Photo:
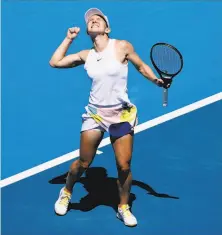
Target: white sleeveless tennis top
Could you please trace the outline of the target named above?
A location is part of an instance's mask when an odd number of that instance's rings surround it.
[[[92,84],[90,92],[89,101],[92,105],[110,106],[119,104],[124,103],[130,103],[128,96],[127,90],[128,70],[128,64],[123,64],[117,60],[116,56],[115,47],[115,39],[109,39],[107,47],[101,52],[96,52],[95,49],[91,49],[86,60],[84,67],[86,70],[88,75],[92,80]]]

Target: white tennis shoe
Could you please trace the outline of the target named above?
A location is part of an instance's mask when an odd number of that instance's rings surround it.
[[[132,227],[137,225],[137,220],[133,214],[131,213],[129,205],[123,205],[120,207],[118,207],[117,218],[118,218],[123,221],[126,226],[128,226]]]
[[[70,193],[65,190],[64,191],[64,186],[60,191],[59,197],[55,204],[55,207],[54,207],[56,214],[61,215],[65,215],[67,213],[69,204],[71,199],[71,193]]]

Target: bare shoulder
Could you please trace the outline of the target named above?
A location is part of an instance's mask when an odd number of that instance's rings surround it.
[[[128,54],[129,53],[133,52],[134,50],[133,46],[129,41],[125,40],[116,40],[116,45],[118,49],[122,50]]]
[[[88,48],[87,50],[83,50],[78,53],[80,58],[82,59],[80,60],[83,60],[85,62],[89,53],[90,50]]]

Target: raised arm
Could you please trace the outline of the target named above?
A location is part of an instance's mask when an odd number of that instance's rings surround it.
[[[56,68],[71,68],[85,63],[89,50],[84,50],[79,52],[75,54],[66,55],[67,51],[68,51],[69,47],[73,41],[77,36],[80,30],[80,28],[76,27],[72,28],[69,28],[67,34],[66,38],[64,39],[60,45],[56,50],[51,58],[49,62],[50,66]]]
[[[164,85],[164,81],[162,79],[158,79],[150,67],[144,62],[142,60],[134,50],[132,44],[126,41],[121,41],[121,45],[123,52],[124,50],[126,60],[130,61],[135,67],[144,77],[148,79],[152,82],[161,87]]]

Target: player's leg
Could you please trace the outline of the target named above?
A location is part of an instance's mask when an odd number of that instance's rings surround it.
[[[74,185],[84,172],[90,165],[91,164],[96,153],[98,147],[103,137],[103,132],[97,129],[95,130],[91,130],[85,131],[81,133],[80,150],[80,158],[72,163],[67,177],[66,185],[65,189],[71,193]]]
[[[123,136],[119,138],[111,138],[112,145],[115,153],[118,173],[118,178],[117,182],[118,186],[119,194],[120,201],[118,207],[118,212],[117,214],[118,218],[122,219],[126,225],[131,226],[135,226],[137,223],[136,219],[132,214],[129,209],[129,205],[128,205],[132,180],[132,175],[130,165],[131,167],[131,161],[133,149],[133,143],[134,133],[132,132],[133,133],[129,134]]]
[[[67,178],[65,187],[63,187],[60,191],[59,197],[55,204],[55,212],[60,215],[64,215],[66,214],[68,210],[68,206],[71,199],[72,192],[74,185],[79,179],[84,172],[90,165],[91,164],[96,153],[96,151],[103,137],[104,132],[103,132],[99,129],[92,129],[94,130],[89,130],[81,132],[80,151],[80,155],[79,159],[75,161],[71,164]]]

